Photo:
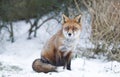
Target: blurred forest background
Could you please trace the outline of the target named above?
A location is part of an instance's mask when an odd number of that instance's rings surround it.
[[[89,39],[94,45],[94,48],[86,48],[86,51],[90,52],[94,52],[94,54],[97,54],[102,53],[103,55],[108,57],[108,59],[113,60],[113,59],[119,61],[120,61],[120,0],[0,0],[0,45],[2,46],[4,38],[3,30],[8,32],[9,34],[9,35],[8,39],[13,43],[15,42],[14,33],[14,27],[13,23],[19,21],[24,20],[25,22],[30,24],[30,27],[28,31],[28,38],[26,39],[32,39],[32,37],[37,37],[37,31],[43,24],[52,19],[54,19],[61,23],[61,14],[64,13],[69,16],[72,17],[76,16],[76,15],[80,14],[84,15],[86,12],[90,14],[92,18],[90,22],[91,22],[90,27],[91,25],[92,29],[91,35]],[[46,16],[47,14],[47,18],[45,20],[44,19],[40,25],[38,25],[38,21],[43,17]],[[33,23],[29,20],[34,19],[34,21]],[[31,35],[32,33],[33,35],[33,36]]]

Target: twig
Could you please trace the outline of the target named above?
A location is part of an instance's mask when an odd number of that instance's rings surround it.
[[[82,13],[76,0],[74,0],[76,7],[79,12],[79,13],[83,14]]]

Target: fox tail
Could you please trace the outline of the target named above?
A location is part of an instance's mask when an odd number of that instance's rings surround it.
[[[42,59],[35,59],[32,64],[32,67],[34,71],[38,72],[42,72],[46,73],[51,72],[58,72],[56,71],[57,67],[50,64],[44,63],[40,60]]]

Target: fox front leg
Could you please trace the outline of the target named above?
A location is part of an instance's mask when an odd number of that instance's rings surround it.
[[[66,60],[64,65],[63,68],[63,69],[67,68],[67,70],[71,70],[71,59],[69,62],[66,58],[65,60]]]
[[[63,70],[64,69],[67,67],[67,61],[65,56],[63,60],[64,62]]]
[[[66,56],[65,54],[63,58],[65,59],[63,59],[64,61],[64,65],[63,69],[68,68],[66,69],[71,70],[71,54],[73,53],[69,52]]]
[[[68,63],[67,61],[67,70],[71,70],[71,59]]]

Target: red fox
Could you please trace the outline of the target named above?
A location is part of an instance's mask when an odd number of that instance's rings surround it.
[[[62,27],[57,33],[50,38],[43,48],[41,52],[41,58],[39,59],[37,59],[33,62],[32,67],[34,71],[39,72],[43,72],[48,73],[46,72],[58,71],[56,70],[58,66],[64,66],[62,67],[69,69],[67,70],[71,70],[71,60],[73,56],[74,52],[76,48],[77,43],[78,44],[81,31],[82,28],[81,23],[81,15],[79,15],[73,19],[68,18],[67,16],[63,14],[62,17],[63,18],[62,21],[63,19]]]

